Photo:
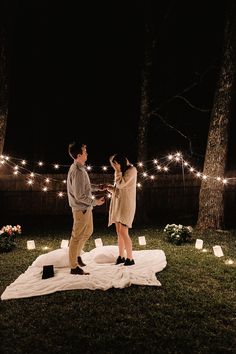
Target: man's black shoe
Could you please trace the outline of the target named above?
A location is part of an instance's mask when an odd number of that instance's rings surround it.
[[[81,257],[82,256],[78,256],[77,260],[80,267],[82,267],[86,266],[85,262],[84,264]]]
[[[81,268],[77,266],[76,268],[71,269],[70,273],[76,275],[89,275],[89,273],[83,271],[83,269],[81,269]]]

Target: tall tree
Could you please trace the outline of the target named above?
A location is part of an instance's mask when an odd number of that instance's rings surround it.
[[[148,160],[148,132],[153,109],[152,104],[152,82],[154,61],[154,57],[155,51],[157,47],[158,36],[161,37],[161,31],[166,29],[165,24],[168,18],[173,6],[175,2],[174,0],[170,0],[165,3],[163,9],[160,4],[160,13],[154,13],[153,7],[153,3],[156,0],[147,0],[143,3],[145,3],[144,13],[145,37],[144,60],[143,70],[141,76],[141,90],[140,111],[140,115],[138,127],[138,160]],[[161,16],[158,20],[158,14]]]
[[[226,20],[224,42],[222,62],[216,89],[213,107],[211,115],[206,151],[203,172],[205,176],[218,176],[222,178],[225,174],[228,145],[228,133],[231,116],[231,112],[233,97],[235,89],[236,59],[236,5],[234,0],[230,0],[226,9]],[[196,229],[221,229],[225,227],[224,222],[224,184],[219,182],[216,178],[207,178],[202,180],[199,198],[199,208],[198,219]]]
[[[8,83],[7,64],[6,35],[6,31],[2,21],[0,28],[0,156],[3,152],[5,137],[5,135],[7,123],[8,109]]]
[[[138,160],[147,160],[147,139],[148,129],[150,118],[151,89],[151,81],[153,61],[153,49],[155,45],[155,42],[153,38],[153,34],[152,27],[150,21],[150,16],[148,16],[145,25],[145,44],[146,42],[144,57],[144,66],[142,71],[141,86],[141,94],[140,111],[140,115],[138,129]],[[149,6],[147,11],[152,11]]]

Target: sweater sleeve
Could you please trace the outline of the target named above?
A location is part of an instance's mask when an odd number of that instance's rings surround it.
[[[116,188],[121,189],[122,189],[132,184],[133,180],[136,179],[137,173],[137,169],[133,166],[127,170],[123,176],[122,173],[123,172],[115,172],[115,182]]]
[[[86,206],[95,206],[96,204],[96,200],[93,199],[92,196],[89,191],[90,188],[88,179],[85,177],[87,177],[86,174],[85,174],[79,170],[76,170],[77,177],[75,179],[74,177],[73,183],[74,197],[78,203],[79,203]]]

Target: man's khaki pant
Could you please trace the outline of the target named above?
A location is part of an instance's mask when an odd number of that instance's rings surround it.
[[[69,263],[71,268],[76,268],[78,265],[77,258],[81,255],[81,251],[83,248],[87,240],[89,239],[93,232],[93,218],[92,209],[88,209],[84,214],[82,211],[73,211],[73,226],[71,236],[69,243]]]

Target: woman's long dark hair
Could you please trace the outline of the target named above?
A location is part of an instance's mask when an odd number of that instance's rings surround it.
[[[127,171],[126,170],[130,168],[130,165],[127,165],[127,159],[124,155],[120,154],[116,154],[113,159],[112,162],[116,161],[116,162],[120,164],[122,174],[123,174]]]

